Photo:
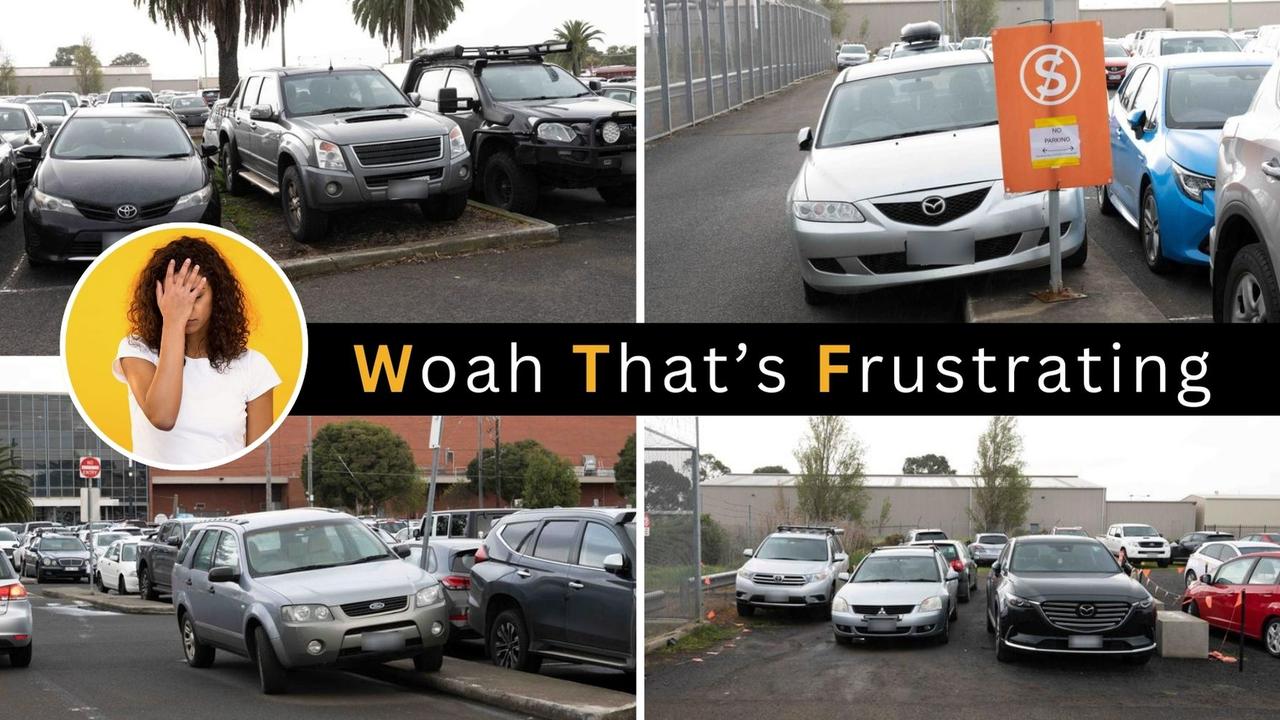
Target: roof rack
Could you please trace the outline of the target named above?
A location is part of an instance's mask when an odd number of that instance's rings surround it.
[[[845,531],[842,528],[827,526],[795,525],[781,524],[777,526],[777,532],[807,532],[822,533],[836,535],[843,535]]]
[[[531,58],[541,59],[544,55],[571,51],[573,44],[565,42],[545,42],[536,44],[503,46],[498,45],[485,47],[477,46],[470,47],[459,45],[423,50],[416,55],[430,60],[439,59],[498,59]]]

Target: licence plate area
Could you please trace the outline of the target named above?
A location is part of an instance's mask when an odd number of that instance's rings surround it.
[[[423,200],[427,198],[429,193],[429,179],[423,178],[395,179],[388,181],[386,187],[387,199],[392,201],[411,200]]]
[[[405,639],[402,633],[396,629],[387,631],[369,632],[362,634],[362,649],[366,652],[386,652],[405,648]]]
[[[908,265],[925,266],[974,264],[975,260],[975,248],[976,236],[972,230],[954,230],[952,231],[908,232],[906,239],[906,261]]]
[[[1068,644],[1068,649],[1075,650],[1095,650],[1103,648],[1103,638],[1099,635],[1072,635],[1067,638]]]
[[[873,633],[889,633],[897,631],[897,618],[867,618],[867,631]]]
[[[789,593],[773,591],[764,593],[766,602],[777,603],[787,603],[790,599]]]

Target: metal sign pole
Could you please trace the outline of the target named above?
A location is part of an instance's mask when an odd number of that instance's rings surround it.
[[[1048,192],[1048,230],[1050,254],[1050,292],[1055,295],[1059,294],[1063,291],[1060,225],[1060,190],[1056,187]],[[1055,0],[1044,0],[1044,12],[1045,18],[1049,25],[1050,34],[1052,34],[1055,8]]]
[[[429,445],[432,450],[432,464],[429,482],[427,499],[426,516],[428,523],[427,528],[422,537],[422,550],[419,561],[421,568],[425,571],[428,565],[429,540],[435,525],[433,516],[437,482],[440,450],[440,441],[444,416],[433,416]]]

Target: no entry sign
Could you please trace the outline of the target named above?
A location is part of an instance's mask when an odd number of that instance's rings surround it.
[[[85,456],[80,458],[79,465],[79,476],[83,479],[88,479],[90,480],[98,478],[101,472],[101,465],[100,458],[93,456]]]

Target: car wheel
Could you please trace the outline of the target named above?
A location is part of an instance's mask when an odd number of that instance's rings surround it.
[[[223,144],[219,156],[219,165],[223,175],[223,183],[225,191],[231,195],[241,195],[245,192],[247,183],[238,174],[240,166],[238,156],[232,144],[228,142]]]
[[[1081,245],[1075,252],[1070,255],[1063,258],[1063,267],[1072,269],[1083,267],[1087,260],[1088,254],[1089,238],[1086,232]]]
[[[986,631],[990,634],[994,634],[996,628],[992,621],[990,613],[988,608],[986,612],[984,612],[986,624]]]
[[[118,595],[123,596],[127,594],[126,586],[122,574],[118,578],[117,587],[117,591]]]
[[[421,672],[432,672],[439,671],[442,666],[444,654],[444,646],[437,646],[413,657],[413,663],[416,671]]]
[[[617,207],[634,207],[636,203],[636,188],[633,182],[624,185],[604,186],[596,188],[597,192],[605,202],[609,205]]]
[[[428,220],[437,221],[450,221],[457,220],[465,211],[468,200],[468,193],[464,191],[458,193],[434,195],[419,204],[421,211]]]
[[[954,621],[958,619],[958,604],[951,606],[949,614],[949,620]]]
[[[185,658],[188,665],[195,668],[206,668],[212,665],[215,657],[215,649],[211,646],[205,644],[200,641],[195,633],[193,621],[189,613],[184,613],[181,620],[180,627]]]
[[[1280,659],[1280,618],[1272,618],[1266,624],[1263,631],[1263,635],[1264,643],[1269,654]]]
[[[1117,210],[1109,195],[1106,185],[1098,186],[1098,195],[1101,215],[1110,216],[1114,216],[1118,214]]]
[[[1274,270],[1271,266],[1264,245],[1252,244],[1242,249],[1232,261],[1225,286],[1227,294],[1226,298],[1229,308],[1224,320],[1231,323],[1268,323],[1280,321],[1280,290]]]
[[[538,182],[533,172],[519,165],[511,154],[506,152],[497,152],[489,157],[485,164],[483,182],[484,196],[487,203],[515,213],[528,214],[536,209],[538,197]]]
[[[1173,265],[1164,255],[1161,238],[1161,231],[1158,208],[1153,188],[1149,184],[1143,194],[1141,212],[1139,220],[1139,231],[1143,246],[1144,259],[1149,269],[1156,274],[1162,274],[1168,272]]]
[[[10,187],[10,192],[2,208],[0,206],[0,219],[7,221],[11,221],[17,218],[20,212],[18,186],[16,178],[11,178]]]
[[[289,230],[294,239],[303,243],[313,243],[323,238],[328,228],[328,215],[308,204],[299,171],[297,165],[291,165],[284,171],[280,193],[282,208]]]
[[[139,593],[142,598],[149,601],[159,601],[159,596],[152,584],[151,579],[151,575],[148,569],[144,567],[139,569]]]
[[[970,600],[970,595],[971,591],[969,585],[966,581],[961,587],[959,595],[959,603],[968,603]]]
[[[1007,663],[1013,663],[1016,659],[1016,652],[1004,642],[997,627],[996,634],[996,655],[998,662]]]
[[[936,643],[940,645],[944,645],[949,643],[950,627],[952,618],[949,617],[943,621],[943,628],[940,634],[938,634],[935,638]]]
[[[1167,568],[1170,564],[1170,560],[1165,559],[1163,560],[1157,560],[1157,564],[1159,568]]]
[[[34,643],[32,640],[26,647],[10,651],[9,658],[12,666],[18,668],[25,668],[29,666],[32,660]]]
[[[1124,663],[1133,666],[1142,666],[1147,664],[1150,660],[1153,654],[1153,650],[1136,654],[1124,655]]]
[[[518,609],[509,609],[500,612],[488,628],[487,649],[493,663],[499,667],[535,673],[540,669],[541,657],[529,652],[530,639],[523,616]]]
[[[1197,604],[1193,599],[1183,607],[1184,612],[1193,617],[1200,617],[1200,613]]]
[[[748,603],[738,602],[736,607],[737,609],[737,614],[741,617],[750,617],[755,615],[756,608]]]
[[[815,288],[803,280],[804,297],[805,303],[811,306],[819,306],[828,305],[834,302],[838,296],[834,294],[821,291]]]
[[[264,629],[260,625],[254,629],[256,663],[259,671],[260,687],[263,694],[280,694],[286,692],[288,685],[288,677],[286,669],[280,662]]]
[[[98,591],[102,592],[104,594],[108,594],[108,589],[105,585],[102,578],[100,572],[94,572],[94,580]]]

